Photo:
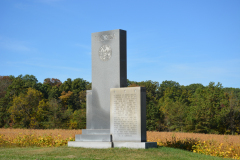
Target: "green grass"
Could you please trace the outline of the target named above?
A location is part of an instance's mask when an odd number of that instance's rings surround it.
[[[147,159],[151,159],[172,160],[176,159],[179,160],[195,160],[193,159],[200,160],[219,160],[223,158],[209,156],[190,152],[179,149],[170,148],[166,147],[162,147],[149,149],[130,149],[122,148],[100,149],[96,149],[74,148],[65,146],[63,147],[30,147],[18,148],[20,147],[12,148],[6,148],[0,147],[0,159],[9,160],[13,159],[26,160],[48,160],[55,159],[53,160],[64,159],[121,159]]]

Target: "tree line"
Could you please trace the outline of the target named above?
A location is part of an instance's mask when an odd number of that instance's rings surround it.
[[[147,112],[147,130],[156,131],[172,131],[221,134],[240,134],[240,88],[225,88],[219,83],[210,82],[206,87],[201,84],[191,84],[185,87],[174,81],[163,81],[160,85],[159,82],[149,81],[136,82],[128,80],[128,87],[142,86],[146,88]],[[38,82],[35,76],[31,75],[19,75],[18,77],[10,76],[0,76],[0,127],[48,129],[52,128],[73,129],[81,129],[86,128],[86,90],[91,90],[91,83],[81,78],[77,78],[73,80],[69,78],[63,83],[58,79],[54,78],[46,78],[43,83]]]

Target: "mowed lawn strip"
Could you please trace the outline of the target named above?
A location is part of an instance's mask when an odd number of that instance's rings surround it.
[[[14,148],[6,148],[0,147],[0,159],[19,159],[26,160],[30,159],[39,160],[44,159],[48,160],[53,159],[130,159],[128,160],[137,159],[156,159],[171,160],[175,159],[182,160],[195,160],[193,159],[200,160],[222,160],[223,158],[209,156],[190,152],[178,149],[171,148],[165,147],[161,147],[149,149],[132,149],[122,148],[100,149],[75,148],[65,146],[61,147],[28,147],[18,148],[20,147]]]

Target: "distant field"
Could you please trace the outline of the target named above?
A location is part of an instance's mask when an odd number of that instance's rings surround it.
[[[147,141],[153,142],[157,142],[159,146],[184,149],[193,152],[200,153],[213,156],[226,157],[224,158],[230,157],[236,159],[240,159],[240,135],[220,135],[210,134],[188,133],[164,132],[147,132]],[[25,146],[38,146],[42,147],[51,146],[62,146],[66,145],[69,140],[74,140],[75,134],[81,134],[83,130],[73,130],[51,129],[43,129],[45,130],[37,129],[0,129],[0,146],[8,147]]]
[[[15,137],[19,135],[19,133],[23,134],[24,135],[29,135],[33,134],[37,136],[41,136],[48,135],[52,134],[52,136],[56,136],[61,135],[62,138],[65,139],[71,137],[75,138],[75,134],[81,134],[82,132],[82,130],[71,130],[55,129],[8,129],[0,128],[0,134],[2,134],[8,137]]]
[[[240,135],[224,135],[208,134],[192,133],[188,133],[170,132],[147,132],[147,139],[150,140],[155,141],[153,142],[158,142],[159,140],[165,142],[166,140],[166,139],[170,141],[174,137],[178,138],[179,139],[184,139],[189,138],[194,139],[198,139],[202,141],[214,141],[220,143],[225,143],[235,145],[240,145]]]
[[[226,143],[235,145],[239,145],[240,143],[240,135],[222,135],[210,134],[190,133],[167,132],[156,132],[148,131],[147,134],[147,140],[155,142],[163,141],[164,142],[167,140],[172,140],[173,136],[179,139],[184,139],[188,138],[197,139],[204,141],[212,140],[215,141],[219,143]],[[81,134],[83,130],[73,130],[53,129],[6,129],[0,128],[0,134],[4,134],[6,136],[11,137],[15,137],[20,134],[18,133],[29,135],[34,134],[38,136],[48,135],[51,134],[54,136],[62,135],[60,136],[64,139],[71,137],[75,138],[75,134]]]

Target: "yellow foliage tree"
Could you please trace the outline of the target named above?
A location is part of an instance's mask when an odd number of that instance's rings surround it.
[[[69,99],[73,93],[74,92],[68,91],[67,94],[64,90],[61,94],[62,95],[58,98],[62,100],[63,107],[64,106],[66,106]]]
[[[44,113],[48,104],[44,101],[43,96],[43,94],[39,91],[36,90],[32,88],[28,88],[28,90],[26,94],[20,94],[20,95],[13,98],[13,105],[9,108],[8,112],[11,114],[11,118],[15,127],[21,127],[28,128],[30,125],[30,128],[40,128],[40,122],[44,120]]]

